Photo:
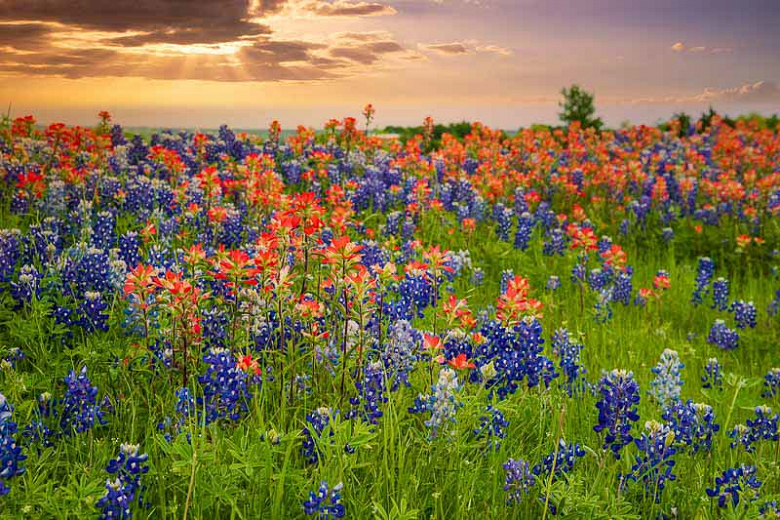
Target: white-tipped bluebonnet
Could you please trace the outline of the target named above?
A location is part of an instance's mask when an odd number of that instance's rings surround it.
[[[487,405],[485,412],[480,418],[480,426],[473,431],[476,439],[484,439],[488,450],[498,450],[500,447],[500,439],[506,438],[506,433],[505,429],[509,424],[501,411],[491,405]]]
[[[13,408],[7,401],[4,395],[0,393],[0,496],[7,495],[10,491],[9,480],[22,475],[25,471],[23,464],[27,457],[22,452],[21,446],[17,443],[16,436],[18,429],[17,424],[12,420],[13,412]]]
[[[203,388],[203,397],[198,399],[198,409],[205,409],[205,420],[206,424],[222,419],[236,422],[242,415],[248,411],[248,404],[252,396],[248,389],[248,373],[237,366],[237,360],[227,349],[219,348],[211,348],[203,355],[203,360],[207,367],[206,373],[197,378]]]
[[[555,331],[552,337],[552,347],[553,353],[559,357],[559,364],[563,378],[563,384],[569,396],[580,393],[586,388],[587,383],[582,376],[588,371],[581,365],[580,355],[584,346],[571,340],[568,330],[564,328],[560,328]]]
[[[547,290],[554,291],[555,291],[559,288],[561,284],[560,279],[558,276],[554,275],[550,275],[547,282],[546,286]]]
[[[780,395],[780,368],[775,367],[769,370],[764,378],[764,390],[761,397],[768,398],[773,398]]]
[[[709,358],[704,368],[704,374],[701,378],[703,388],[722,389],[723,383],[723,375],[720,363],[716,358]]]
[[[695,305],[703,304],[703,298],[706,297],[709,292],[710,286],[714,271],[714,263],[710,257],[703,257],[699,259],[696,278],[696,283],[691,302]]]
[[[745,425],[739,424],[728,434],[733,440],[730,447],[734,448],[740,445],[749,453],[755,451],[755,443],[762,440],[779,441],[778,424],[780,414],[774,414],[771,408],[765,405],[761,405],[754,408],[755,418],[747,420]]]
[[[504,490],[507,494],[507,503],[512,504],[520,504],[524,495],[528,494],[531,488],[535,485],[536,481],[534,474],[530,471],[528,462],[522,459],[510,459],[502,465],[506,473],[505,480]]]
[[[602,398],[595,404],[599,411],[598,418],[598,423],[593,430],[597,432],[606,431],[603,449],[609,448],[616,459],[620,459],[620,450],[626,445],[632,442],[633,438],[630,432],[633,423],[639,419],[637,406],[640,400],[639,387],[635,380],[632,372],[620,369],[613,369],[610,373],[605,373],[599,384],[599,392]]]
[[[673,229],[669,227],[666,227],[662,229],[662,238],[666,244],[669,244],[673,240],[675,235]]]
[[[415,399],[414,406],[409,408],[410,413],[430,413],[430,417],[424,424],[431,429],[430,437],[433,438],[441,435],[446,429],[448,424],[455,422],[457,410],[463,405],[456,397],[461,387],[456,372],[446,367],[440,370],[437,383],[432,388],[432,394],[420,394]]]
[[[422,340],[422,334],[413,328],[407,320],[400,320],[390,325],[388,332],[388,339],[385,343],[385,348],[381,355],[391,390],[396,391],[401,385],[410,386],[409,375],[414,368],[417,360],[416,352],[421,344]]]
[[[345,516],[345,509],[341,502],[341,491],[343,487],[342,482],[329,489],[327,482],[322,481],[316,493],[310,490],[308,500],[303,502],[304,513],[308,516],[315,516],[319,520],[325,520],[341,518]]]
[[[680,402],[674,404],[665,410],[662,417],[669,425],[673,433],[676,445],[690,449],[692,453],[711,450],[713,437],[720,429],[720,425],[714,422],[714,413],[711,406],[701,403],[694,403],[691,399],[684,403]]]
[[[705,489],[708,496],[718,498],[718,506],[724,508],[730,506],[737,507],[742,499],[747,502],[755,501],[759,496],[759,490],[762,484],[756,477],[756,467],[748,465],[742,465],[735,468],[730,468],[726,470],[719,476],[715,480],[715,487]]]
[[[667,481],[676,481],[676,475],[672,473],[675,463],[673,457],[677,451],[674,446],[675,434],[670,427],[656,421],[648,421],[645,426],[645,431],[642,436],[634,440],[641,454],[635,457],[635,463],[632,467],[631,472],[621,477],[621,483],[625,484],[627,481],[642,482],[645,487],[645,491],[653,495],[655,500],[658,501]]]
[[[537,476],[542,476],[546,479],[552,472],[557,477],[572,470],[577,460],[585,455],[586,453],[579,443],[571,444],[567,444],[564,439],[559,439],[557,449],[549,454],[538,464],[533,467],[532,472]]]
[[[757,319],[757,311],[753,302],[745,302],[741,300],[732,302],[729,310],[734,313],[735,324],[738,329],[755,328],[757,324],[756,317]]]
[[[713,301],[712,308],[721,311],[725,311],[728,307],[728,303],[730,291],[729,282],[727,279],[720,277],[713,282],[712,289]]]
[[[64,380],[67,387],[66,393],[62,400],[58,403],[61,407],[59,414],[59,424],[62,433],[66,435],[73,433],[82,433],[89,430],[97,424],[105,424],[104,412],[101,406],[97,401],[98,388],[92,384],[87,375],[87,367],[83,366],[78,374],[72,370]]]
[[[377,424],[378,420],[383,414],[381,406],[389,400],[385,394],[386,388],[386,382],[384,369],[382,363],[378,361],[368,363],[365,367],[361,379],[355,383],[358,393],[358,397],[351,398],[350,401],[354,408],[346,414],[347,418],[359,417],[363,420],[372,424]]]
[[[532,215],[527,212],[523,212],[518,218],[518,228],[515,235],[514,248],[523,251],[527,251],[534,227],[535,221]]]
[[[657,376],[651,383],[651,389],[647,392],[658,403],[660,407],[664,409],[679,401],[682,384],[681,371],[685,366],[680,360],[678,353],[671,349],[665,349],[661,355],[659,363],[650,370]]]
[[[545,235],[546,237],[543,243],[543,248],[542,253],[546,256],[552,256],[556,255],[560,256],[564,256],[566,249],[566,240],[564,232],[559,228],[555,228]]]
[[[106,482],[106,494],[95,504],[101,511],[101,520],[105,520],[117,518],[131,518],[135,503],[139,507],[147,507],[143,499],[143,492],[145,488],[141,482],[141,476],[148,472],[149,468],[147,464],[148,454],[139,454],[139,445],[121,444],[118,457],[108,462],[107,471],[111,476]]]
[[[739,344],[739,334],[734,330],[728,328],[723,320],[717,319],[713,325],[707,337],[707,342],[725,350],[733,350],[737,348]]]

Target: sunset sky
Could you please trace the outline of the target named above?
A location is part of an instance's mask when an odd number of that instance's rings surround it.
[[[561,87],[575,82],[596,93],[597,112],[612,126],[624,120],[651,124],[681,109],[697,114],[711,105],[725,113],[780,112],[780,2],[774,0],[227,0],[0,0],[0,106],[12,105],[12,115],[34,114],[42,123],[94,124],[98,110],[107,109],[124,125],[215,127],[222,123],[240,127],[265,127],[275,117],[287,128],[302,124],[320,127],[328,118],[359,114],[366,102],[375,104],[378,124],[417,124],[428,114],[443,123],[467,118],[508,130],[535,122],[556,122]]]

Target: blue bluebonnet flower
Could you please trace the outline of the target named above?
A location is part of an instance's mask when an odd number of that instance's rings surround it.
[[[22,475],[25,471],[23,464],[27,457],[22,452],[21,446],[17,442],[15,437],[17,433],[18,429],[16,422],[12,421],[13,408],[7,401],[4,395],[0,393],[0,496],[7,495],[10,491],[8,481],[15,477]]]
[[[640,438],[636,438],[634,441],[641,454],[635,457],[635,462],[629,474],[622,476],[621,483],[632,481],[636,482],[641,481],[645,484],[645,492],[652,493],[656,501],[658,501],[667,481],[676,481],[676,475],[672,473],[675,461],[672,457],[677,453],[674,446],[675,434],[670,427],[656,421],[648,421],[645,426],[645,431]]]
[[[518,218],[518,228],[515,235],[514,248],[523,251],[527,251],[535,223],[533,216],[527,212],[523,212]]]
[[[548,281],[546,287],[548,290],[555,291],[560,287],[561,283],[560,284],[560,279],[558,276],[552,275],[548,278]]]
[[[341,491],[343,487],[342,483],[337,484],[330,489],[326,481],[322,481],[317,492],[309,491],[309,499],[303,502],[304,513],[309,516],[315,516],[319,520],[325,520],[341,518],[345,516],[345,509],[341,502]]]
[[[190,419],[197,416],[195,401],[188,387],[183,387],[176,391],[177,401],[175,407],[175,420],[167,415],[164,420],[157,425],[158,430],[163,431],[165,439],[169,442],[173,441],[173,436],[179,434],[187,429]],[[186,437],[190,438],[190,433],[188,432]]]
[[[532,471],[534,475],[548,477],[554,470],[554,476],[557,477],[572,470],[577,460],[587,454],[582,448],[579,443],[571,444],[567,444],[564,439],[559,439],[558,445],[557,449],[549,454],[538,464],[533,467]]]
[[[729,282],[727,279],[720,277],[713,282],[713,301],[712,308],[720,311],[724,311],[728,308],[729,292],[730,294],[729,286]]]
[[[683,383],[681,376],[681,370],[685,365],[681,363],[677,352],[670,349],[665,349],[662,354],[659,363],[650,370],[657,376],[651,383],[651,388],[647,393],[664,409],[678,402],[680,398],[681,387]]]
[[[627,266],[623,271],[618,272],[614,279],[611,297],[612,301],[619,302],[626,306],[630,305],[631,301],[631,297],[633,290],[633,269],[631,266]]]
[[[755,418],[747,420],[745,425],[739,424],[728,434],[733,440],[730,446],[734,448],[739,445],[743,446],[746,452],[750,453],[755,451],[754,443],[763,440],[773,441],[777,442],[780,438],[778,432],[778,422],[780,418],[780,414],[773,414],[771,407],[764,405],[760,405],[755,408]]]
[[[610,286],[599,291],[598,297],[594,307],[595,312],[594,315],[594,319],[596,322],[601,324],[606,323],[612,318],[613,312],[610,303],[613,297],[613,292]]]
[[[15,270],[17,262],[21,256],[21,232],[17,229],[0,229],[0,282],[8,282]]]
[[[742,465],[736,468],[730,468],[724,471],[721,476],[715,478],[715,487],[706,489],[707,495],[711,497],[718,497],[718,506],[722,508],[728,507],[729,503],[734,507],[738,506],[741,499],[750,502],[755,500],[760,496],[758,491],[762,484],[756,477],[756,467],[748,465]]]
[[[696,280],[696,285],[691,302],[695,305],[703,304],[703,298],[707,296],[714,271],[714,263],[710,257],[703,257],[699,259]]]
[[[461,387],[456,372],[446,367],[440,370],[437,383],[433,385],[431,394],[420,394],[415,399],[414,406],[409,408],[409,413],[421,413],[426,412],[430,413],[430,417],[424,424],[431,429],[430,437],[434,438],[440,435],[446,428],[448,423],[455,422],[457,409],[463,405],[457,399],[457,394]]]
[[[515,276],[514,272],[510,269],[504,269],[501,274],[500,285],[499,289],[501,294],[506,293],[510,282],[514,280]]]
[[[768,306],[767,313],[768,311],[769,316],[776,316],[780,310],[780,289],[775,292],[774,297]],[[2,278],[2,273],[0,267],[0,281]]]
[[[717,319],[713,325],[707,337],[707,342],[725,350],[732,350],[737,348],[739,344],[739,334],[735,331],[728,328],[723,320]]]
[[[482,285],[484,282],[484,270],[479,267],[474,267],[471,279],[471,283],[476,286]]]
[[[552,256],[556,255],[560,256],[564,256],[566,248],[565,236],[563,230],[559,228],[555,228],[548,233],[543,244],[543,255],[548,256]]]
[[[198,378],[203,388],[203,397],[198,399],[198,409],[203,408],[205,403],[205,420],[206,424],[222,419],[237,421],[248,411],[248,404],[252,396],[247,387],[248,373],[237,366],[237,360],[227,349],[219,348],[210,348],[202,358],[207,367],[207,372]]]
[[[771,368],[765,376],[764,386],[765,388],[762,394],[762,397],[769,398],[777,397],[780,393],[780,368]]]
[[[556,330],[552,337],[552,352],[560,358],[559,364],[564,380],[564,387],[569,395],[571,396],[582,391],[587,384],[582,377],[587,371],[581,364],[580,354],[584,346],[571,340],[567,329],[561,328]]]
[[[756,318],[757,312],[755,305],[751,302],[745,302],[741,300],[732,302],[729,310],[734,313],[735,322],[738,329],[744,329],[748,327],[755,328],[757,324]]]
[[[509,424],[501,411],[491,405],[487,405],[484,415],[480,417],[480,426],[474,430],[474,434],[477,439],[485,439],[488,450],[498,450],[500,447],[500,439],[506,438],[506,433],[505,429]]]
[[[87,367],[83,366],[77,376],[76,371],[71,371],[64,381],[67,386],[66,394],[60,403],[61,407],[59,424],[63,434],[68,435],[72,433],[82,433],[89,430],[96,424],[106,424],[105,413],[101,405],[97,401],[98,388],[92,384],[87,375]]]
[[[102,510],[100,518],[104,520],[118,518],[131,518],[134,503],[140,507],[149,507],[143,501],[143,492],[145,488],[141,482],[141,476],[149,471],[147,454],[139,454],[139,445],[121,444],[118,457],[109,461],[106,469],[108,473],[114,477],[106,480],[106,493],[95,505]]]
[[[506,473],[505,480],[504,491],[508,494],[507,503],[511,503],[520,504],[524,495],[528,494],[531,488],[535,485],[536,479],[533,473],[530,471],[528,462],[522,459],[510,459],[502,465]]]
[[[662,238],[666,244],[669,244],[674,238],[674,231],[673,229],[669,227],[665,227],[662,231]]]
[[[602,449],[610,448],[615,458],[620,459],[620,450],[626,445],[632,442],[633,438],[630,432],[633,422],[638,421],[637,405],[640,400],[639,387],[635,380],[632,372],[620,369],[613,369],[610,373],[605,373],[599,384],[599,392],[602,397],[596,405],[599,411],[598,424],[593,428],[597,433],[606,430],[605,441]]]
[[[703,388],[707,388],[722,389],[723,383],[723,376],[721,366],[716,358],[709,358],[704,368],[704,374],[701,378]]]
[[[104,312],[108,308],[108,304],[103,300],[101,293],[91,291],[87,291],[84,295],[84,300],[80,302],[79,307],[80,318],[77,323],[88,333],[98,330],[106,332],[109,328],[108,324],[109,314]]]
[[[513,210],[505,207],[499,202],[494,208],[494,217],[497,224],[496,229],[496,233],[499,239],[506,242],[509,241],[509,236],[512,225]]]
[[[694,403],[691,399],[684,403],[678,402],[665,410],[662,417],[669,425],[673,433],[676,445],[690,448],[692,453],[697,453],[701,451],[710,451],[712,446],[712,438],[720,429],[720,425],[714,422],[714,413],[712,407],[702,403]]]
[[[7,368],[15,368],[17,363],[25,359],[26,357],[25,353],[18,347],[11,347],[8,351],[4,357],[0,361],[0,369]]]
[[[31,265],[23,265],[19,272],[18,281],[11,283],[11,295],[20,307],[31,302],[34,297],[36,299],[40,298],[41,290],[40,284],[42,277],[37,268]]]
[[[350,412],[346,414],[346,418],[359,417],[372,424],[377,424],[383,413],[381,409],[383,403],[387,402],[388,398],[385,394],[386,389],[384,368],[381,361],[373,362],[367,364],[360,380],[355,383],[358,392],[358,396],[349,400],[354,408]]]
[[[759,513],[761,516],[761,518],[780,518],[780,507],[778,506],[777,501],[766,501],[759,509]]]

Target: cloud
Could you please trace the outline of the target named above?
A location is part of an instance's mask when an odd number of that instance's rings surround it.
[[[424,44],[418,46],[421,50],[434,52],[443,55],[461,55],[475,53],[491,53],[507,57],[513,55],[512,50],[495,45],[480,45],[476,40],[467,40],[459,42]]]
[[[378,16],[393,15],[397,13],[396,9],[388,5],[375,2],[339,0],[303,0],[293,5],[300,13],[311,15],[326,17],[345,17]]]
[[[670,49],[675,52],[680,53],[686,52],[691,53],[703,53],[707,52],[713,54],[731,53],[734,50],[730,47],[719,47],[709,48],[705,46],[698,46],[688,47],[682,42],[678,41],[671,46]]]
[[[469,51],[467,47],[462,43],[455,42],[451,43],[429,44],[421,44],[420,47],[422,49],[436,52],[440,54],[451,55],[467,54]]]
[[[717,89],[707,88],[695,98],[702,102],[728,102],[763,103],[780,102],[780,88],[776,83],[769,81],[759,81],[754,83],[750,83],[729,89]]]

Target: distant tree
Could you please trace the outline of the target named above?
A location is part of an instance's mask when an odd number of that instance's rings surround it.
[[[603,121],[595,116],[594,94],[584,90],[575,84],[568,89],[562,88],[563,101],[558,104],[563,110],[559,115],[560,119],[566,124],[570,124],[578,121],[583,128],[594,128],[598,131],[603,125]]]
[[[702,114],[698,122],[698,126],[701,132],[708,130],[707,129],[711,126],[713,118],[718,115],[712,106],[710,106],[707,112],[703,113]]]
[[[675,114],[672,119],[677,121],[679,124],[678,136],[681,138],[689,135],[691,127],[692,121],[691,117],[685,112],[682,111]]]

